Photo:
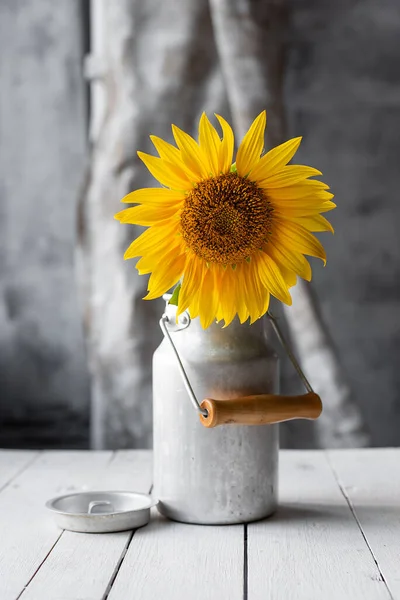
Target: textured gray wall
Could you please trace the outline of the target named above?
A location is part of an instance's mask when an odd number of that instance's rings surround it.
[[[330,215],[336,230],[335,236],[323,235],[328,257],[326,269],[315,263],[314,283],[322,304],[322,310],[371,433],[373,445],[400,445],[400,239],[398,228],[400,221],[400,3],[395,0],[337,0],[290,0],[290,9],[288,29],[288,65],[285,94],[288,111],[290,131],[296,135],[305,134],[298,161],[319,167],[336,195],[337,209]]]
[[[81,73],[82,46],[80,2],[65,0],[55,3],[50,0],[3,0],[0,4],[0,175],[0,445],[87,445],[89,392],[73,267],[77,195],[85,159],[85,109],[84,86]]]
[[[88,423],[88,382],[73,270],[76,201],[85,153],[84,85],[81,76],[82,45],[79,1],[60,0],[56,6],[51,0],[1,0],[0,13],[0,445],[79,445],[87,443]],[[320,167],[336,195],[338,209],[330,216],[336,228],[336,236],[323,235],[328,254],[328,266],[324,269],[314,261],[314,284],[321,301],[321,308],[368,426],[374,445],[400,445],[400,378],[398,365],[400,334],[400,244],[396,226],[400,222],[399,181],[400,134],[400,4],[395,0],[336,0],[288,0],[285,97],[290,135],[305,135],[298,161]],[[307,425],[287,424],[294,445],[312,446],[312,430],[307,440]],[[286,389],[293,389],[298,384],[287,367]]]

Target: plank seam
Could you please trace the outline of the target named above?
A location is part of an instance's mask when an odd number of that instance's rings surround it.
[[[127,541],[119,559],[114,570],[102,599],[103,600],[107,600],[112,590],[112,588],[121,568],[126,555],[128,551],[135,534],[137,530],[133,530],[130,535]],[[153,483],[148,490],[150,495],[153,488]]]
[[[28,581],[20,593],[15,600],[19,600],[27,589],[40,569],[41,569],[43,565],[55,547],[61,538],[64,532],[64,530],[62,530],[57,538],[51,547],[48,552]]]
[[[118,451],[114,450],[111,453],[111,455],[106,465],[105,464],[105,469],[106,471],[117,457]]]
[[[340,491],[347,503],[364,540],[376,565],[378,571],[381,579],[385,586],[388,592],[389,596],[391,600],[395,600],[394,596],[393,596],[386,580],[381,569],[377,559],[369,542],[364,532],[360,521],[357,516],[356,511],[352,502],[345,489],[344,485],[342,485],[339,475],[331,461],[329,453],[325,451],[325,456],[340,490]]]
[[[26,584],[20,593],[16,598],[16,600],[19,600],[32,582],[35,577],[46,561],[60,540],[65,530],[62,530],[57,538],[51,547],[48,552]],[[29,462],[29,466],[40,456],[45,454],[45,452],[41,451]],[[106,469],[114,459],[117,452],[113,451],[107,464]]]
[[[248,600],[248,525],[244,523],[244,553],[243,576],[243,600]]]
[[[102,595],[102,600],[107,600],[112,589],[114,583],[122,566],[125,557],[130,546],[136,530],[131,532],[119,559],[117,563],[113,573],[111,577],[105,592],[103,596]]]
[[[5,482],[1,487],[0,485],[0,493],[5,490],[8,486],[24,472],[36,461],[41,454],[41,452],[37,452],[32,458],[15,473],[11,477],[10,479]]]

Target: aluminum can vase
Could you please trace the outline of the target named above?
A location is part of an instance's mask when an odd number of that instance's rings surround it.
[[[203,426],[190,400],[172,348],[168,340],[164,339],[153,355],[153,413],[154,461],[153,496],[158,499],[158,510],[168,518],[182,522],[200,524],[229,524],[249,522],[265,518],[273,513],[277,504],[277,485],[279,436],[277,424],[257,426],[225,425],[209,429]],[[188,327],[170,332],[171,337],[197,398],[201,401],[205,398],[225,399],[251,395],[279,392],[279,363],[271,345],[271,332],[267,321],[262,318],[252,325],[239,323],[237,319],[226,328],[214,322],[207,330],[203,330],[198,320],[193,318]],[[167,304],[166,313],[170,323],[176,323],[176,307]]]

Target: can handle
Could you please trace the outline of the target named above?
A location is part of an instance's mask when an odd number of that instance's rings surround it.
[[[302,395],[294,396],[272,395],[265,394],[242,397],[226,400],[204,399],[200,406],[207,410],[207,415],[201,414],[200,421],[205,427],[210,428],[225,424],[258,425],[272,424],[295,419],[317,419],[322,411],[322,403],[320,397],[312,392]]]
[[[169,342],[175,355],[190,401],[199,415],[201,423],[206,427],[210,428],[223,424],[259,425],[277,423],[294,419],[315,419],[319,417],[322,411],[322,402],[320,398],[313,390],[295,357],[280,328],[275,317],[268,311],[267,316],[270,320],[275,333],[307,390],[307,394],[296,396],[288,396],[264,394],[225,400],[205,399],[200,405],[192,388],[176,347],[168,330],[169,318],[165,313],[160,320],[160,326],[165,337]],[[179,318],[175,326],[175,332],[186,328],[190,325],[191,319],[186,310]]]

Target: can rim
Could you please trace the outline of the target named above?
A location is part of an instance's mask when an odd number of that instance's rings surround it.
[[[64,494],[50,499],[45,503],[45,507],[54,513],[70,517],[95,519],[113,516],[114,515],[127,515],[133,513],[138,513],[141,511],[149,510],[157,505],[158,501],[148,494],[138,492],[122,490],[88,490],[86,491],[76,492],[68,494]],[[116,510],[105,513],[72,512],[61,509],[55,506],[58,501],[73,497],[77,497],[87,495],[93,495],[93,501],[96,496],[105,495],[105,494],[113,496],[123,495],[142,499],[147,501],[146,505],[138,508],[132,508],[125,510]]]

